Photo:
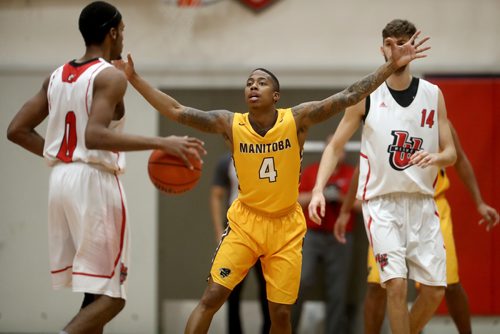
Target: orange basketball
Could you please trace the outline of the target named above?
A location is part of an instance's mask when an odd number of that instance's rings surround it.
[[[200,161],[193,157],[189,157],[194,169],[192,170],[189,169],[180,158],[171,155],[161,150],[154,150],[151,154],[148,163],[148,173],[151,180],[157,189],[165,193],[172,194],[179,194],[187,191],[195,187],[201,176],[201,165]]]

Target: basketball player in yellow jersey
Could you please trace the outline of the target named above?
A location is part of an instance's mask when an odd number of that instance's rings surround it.
[[[423,52],[429,48],[421,46],[428,38],[415,42],[418,32],[406,44],[398,46],[392,40],[388,40],[392,51],[392,57],[372,74],[355,83],[339,93],[320,101],[308,102],[286,109],[275,109],[280,96],[279,82],[272,73],[264,69],[255,69],[246,80],[245,96],[249,113],[239,114],[224,110],[203,111],[182,105],[170,96],[154,88],[136,73],[130,55],[127,63],[121,61],[115,65],[124,71],[129,81],[148,102],[162,114],[171,119],[206,132],[222,134],[232,151],[240,187],[239,195],[228,211],[229,226],[214,258],[207,287],[199,303],[191,315],[185,329],[185,333],[207,333],[213,316],[224,303],[234,286],[241,281],[256,261],[260,258],[265,279],[271,320],[271,333],[291,333],[290,319],[291,307],[297,297],[301,266],[301,247],[306,228],[304,217],[297,201],[302,149],[309,127],[339,113],[367,96],[397,69],[414,59],[424,57]]]
[[[463,334],[472,333],[468,300],[466,293],[459,279],[457,258],[454,240],[450,206],[444,194],[451,185],[444,168],[438,174],[434,197],[440,217],[440,225],[446,249],[446,260],[447,286],[445,292],[445,298],[449,313],[452,318],[459,333]],[[368,274],[367,281],[368,285],[364,305],[364,332],[368,334],[375,334],[380,333],[385,314],[386,296],[386,290],[380,286],[380,277],[371,246],[369,247],[368,256]],[[450,127],[457,154],[457,160],[454,167],[459,177],[469,191],[476,205],[478,212],[482,217],[479,224],[486,223],[487,232],[500,223],[498,211],[484,202],[471,164],[461,145],[457,133],[450,122]],[[336,235],[340,242],[350,215],[351,209],[354,202],[358,179],[357,174],[360,170],[356,170],[346,198],[342,205],[341,212],[336,224],[338,230]]]

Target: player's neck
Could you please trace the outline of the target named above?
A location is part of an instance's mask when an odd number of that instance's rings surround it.
[[[76,61],[79,62],[83,62],[87,61],[91,59],[100,58],[107,59],[105,60],[110,61],[110,50],[106,51],[106,49],[102,47],[98,46],[95,46],[91,45],[86,48],[86,52],[85,53],[81,58]]]
[[[274,112],[260,112],[262,113],[254,112],[249,112],[249,119],[250,123],[256,132],[263,135],[273,127],[276,122],[278,115],[277,109],[273,109]]]
[[[401,91],[407,89],[410,85],[412,81],[412,76],[408,68],[407,68],[403,71],[394,73],[386,80],[386,84],[392,89]]]

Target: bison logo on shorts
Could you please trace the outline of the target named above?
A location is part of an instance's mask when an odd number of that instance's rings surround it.
[[[388,145],[389,161],[391,167],[398,171],[402,171],[411,166],[409,163],[412,154],[418,151],[422,148],[423,139],[421,138],[410,137],[407,131],[400,130],[395,130],[390,133],[394,138],[392,145]]]
[[[229,276],[231,272],[231,270],[227,268],[220,268],[219,271],[220,276],[223,278],[225,278]]]

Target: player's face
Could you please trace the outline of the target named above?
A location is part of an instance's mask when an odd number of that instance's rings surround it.
[[[112,41],[114,42],[112,46],[111,53],[111,60],[114,60],[121,59],[121,54],[123,50],[123,38],[125,25],[124,25],[123,21],[121,21],[118,26],[116,30],[116,38]]]
[[[248,105],[252,107],[273,105],[279,98],[279,93],[275,91],[275,87],[268,73],[258,70],[255,70],[250,76],[247,80],[245,90],[245,98]]]
[[[387,61],[391,56],[391,50],[390,43],[386,40],[385,39],[382,48],[381,46],[381,51],[384,57],[385,61]],[[389,37],[396,41],[396,44],[400,46],[406,43],[411,37],[412,36],[407,36],[397,37],[391,36]],[[400,67],[395,73],[402,72],[406,69],[407,65]]]

